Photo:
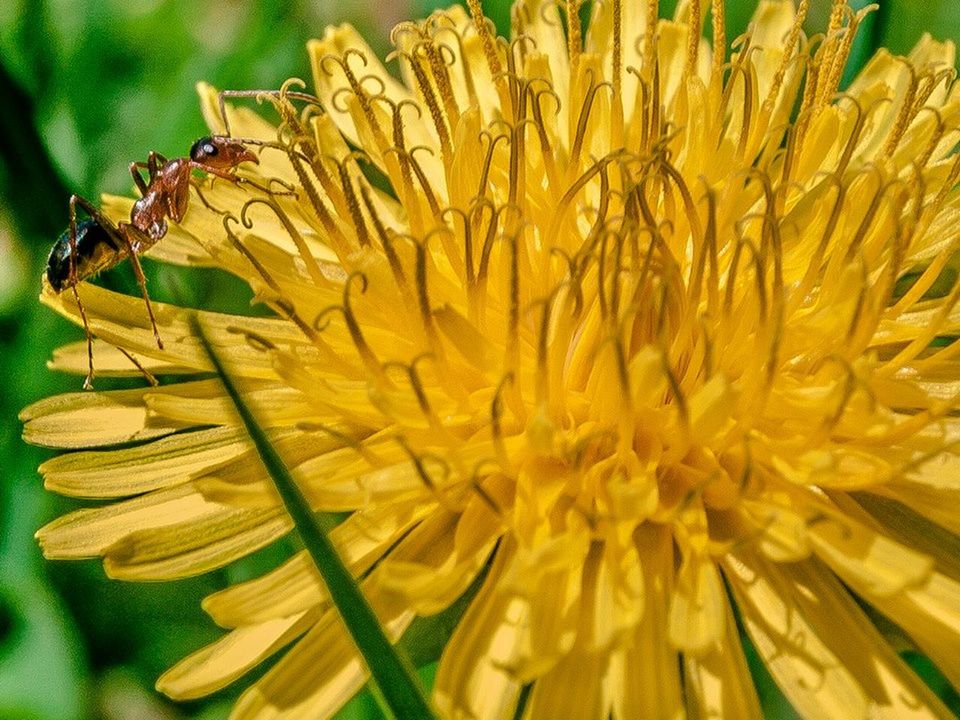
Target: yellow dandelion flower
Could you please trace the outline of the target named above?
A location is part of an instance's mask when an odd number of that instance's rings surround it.
[[[211,208],[197,202],[149,255],[171,263],[220,267],[246,280],[275,317],[253,319],[155,304],[164,350],[158,349],[141,301],[82,284],[100,375],[136,374],[126,352],[165,381],[155,388],[60,395],[24,410],[28,442],[76,450],[40,467],[49,489],[112,502],[64,516],[38,533],[50,558],[102,557],[109,576],[137,581],[177,578],[217,568],[285,536],[292,525],[191,325],[193,313],[316,510],[347,515],[331,537],[392,638],[461,600],[466,607],[440,657],[431,699],[444,718],[531,718],[760,717],[759,704],[741,644],[740,629],[802,718],[949,718],[949,713],[884,639],[873,620],[885,616],[960,687],[960,418],[960,307],[954,260],[960,243],[960,84],[954,83],[954,46],[924,37],[906,59],[881,50],[842,93],[838,86],[861,14],[835,0],[824,35],[812,40],[801,31],[809,1],[764,0],[727,60],[722,0],[682,2],[673,20],[657,19],[657,2],[597,2],[581,27],[578,2],[520,0],[514,7],[510,42],[495,37],[475,0],[394,32],[400,81],[387,71],[352,27],[338,26],[310,45],[316,97],[284,89],[270,98],[283,120],[279,130],[247,109],[220,109],[215,90],[200,86],[203,109],[212,131],[265,142],[251,178],[283,180],[298,192],[269,195],[214,178],[204,189]],[[161,676],[158,688],[176,699],[217,691],[286,647],[282,658],[240,695],[233,718],[329,718],[366,682],[366,672],[306,554],[300,553],[268,574],[209,596],[203,607],[229,633]],[[84,373],[86,352],[80,343],[56,354],[53,367]],[[46,291],[41,300],[77,322],[74,298]],[[122,220],[132,200],[107,197],[106,212]],[[710,16],[713,44],[701,37],[701,19]]]

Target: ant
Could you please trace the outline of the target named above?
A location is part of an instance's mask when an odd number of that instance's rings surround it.
[[[76,286],[82,281],[129,258],[141,290],[158,348],[164,348],[152,309],[139,256],[166,235],[168,219],[180,223],[189,207],[189,187],[194,186],[203,202],[207,204],[193,178],[192,171],[197,170],[237,183],[245,183],[270,193],[267,188],[235,174],[236,167],[243,162],[259,163],[259,159],[238,140],[220,136],[207,136],[196,141],[190,149],[189,157],[168,159],[155,152],[149,153],[148,162],[131,162],[129,169],[141,196],[133,205],[129,221],[115,224],[87,199],[75,194],[69,200],[70,226],[59,236],[50,253],[45,276],[56,294],[68,288],[73,291],[86,333],[88,360],[88,372],[83,388],[91,390],[94,373],[91,329]],[[78,205],[89,217],[78,223],[76,215]],[[146,181],[141,173],[144,168],[148,171]]]

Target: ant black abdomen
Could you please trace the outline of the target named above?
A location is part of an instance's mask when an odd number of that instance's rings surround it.
[[[48,259],[46,271],[47,279],[53,289],[58,293],[99,272],[117,264],[122,257],[122,252],[112,235],[93,219],[87,219],[76,223],[76,246],[72,247],[69,228],[62,233],[54,244]]]

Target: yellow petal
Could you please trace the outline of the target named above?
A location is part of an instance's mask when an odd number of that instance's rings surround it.
[[[241,695],[232,712],[231,720],[304,720],[331,717],[367,680],[367,671],[360,658],[356,648],[336,610],[327,611],[312,629],[268,672]],[[375,592],[364,583],[362,587],[388,636],[395,641],[413,620],[413,614]]]
[[[42,400],[24,409],[20,414],[20,420],[24,422],[23,438],[26,442],[47,447],[64,448],[85,448],[148,440],[164,436],[189,427],[190,424],[150,415],[143,401],[143,396],[149,389],[91,393],[87,392],[63,394]]]
[[[141,370],[118,348],[98,339],[93,340],[93,349],[95,360],[96,377],[125,377],[142,376]],[[46,363],[49,369],[80,375],[88,373],[87,343],[83,341],[62,346],[54,350],[52,358]],[[197,368],[168,362],[135,353],[130,353],[145,370],[155,375],[171,375],[190,374],[198,372]]]
[[[105,550],[104,567],[110,577],[128,580],[148,580],[171,579],[193,576],[219,568],[234,560],[254,552],[285,535],[292,527],[292,523],[282,510],[241,511],[220,509],[217,513],[194,521],[184,521],[153,528],[128,532]]]
[[[524,714],[527,718],[562,718],[566,720],[592,720],[608,716],[608,700],[604,696],[602,682],[605,671],[605,654],[588,653],[576,649],[569,653],[552,669],[534,682]]]
[[[949,718],[949,712],[921,681],[914,675],[886,643],[872,624],[826,568],[811,559],[779,566],[757,555],[745,553],[726,557],[725,568],[746,628],[758,651],[783,692],[802,716],[810,718]]]
[[[70,453],[58,456],[42,464],[39,469],[44,478],[45,487],[65,495],[89,498],[104,498],[130,496],[161,489],[185,482],[222,464],[250,449],[244,433],[234,428],[213,428],[191,432],[180,433],[158,440],[128,448]]]
[[[232,586],[206,597],[202,607],[221,627],[234,628],[294,614],[327,602],[327,594],[321,578],[306,552],[301,551],[275,569],[259,577]],[[356,576],[362,576],[399,537],[417,522],[427,511],[423,506],[399,505],[368,509],[354,513],[330,532],[330,537],[340,557]]]
[[[729,603],[724,595],[722,612],[724,617],[722,638],[705,653],[684,655],[684,675],[686,695],[690,706],[691,716],[697,718],[734,718],[746,720],[763,720],[755,686],[745,657],[734,617]]]
[[[514,714],[522,684],[509,672],[517,653],[526,621],[526,610],[523,604],[511,600],[498,588],[501,574],[510,554],[509,543],[503,543],[499,549],[485,581],[446,646],[439,664],[433,690],[433,703],[443,717],[452,720],[499,720]]]
[[[694,655],[708,650],[719,642],[724,632],[724,592],[718,571],[710,558],[691,553],[685,558],[675,579],[675,586],[671,597],[668,617],[670,642],[678,649]]]
[[[92,557],[101,554],[120,539],[138,530],[173,525],[177,523],[211,519],[222,511],[222,507],[206,501],[188,485],[180,485],[100,508],[78,510],[63,516],[41,528],[36,534],[46,557],[59,559]]]
[[[499,535],[494,529],[472,555],[463,556],[455,551],[453,530],[458,521],[452,514],[438,511],[407,535],[381,564],[378,575],[383,588],[403,597],[408,607],[419,615],[427,616],[439,613],[459,598],[485,566]]]
[[[678,654],[668,639],[668,607],[673,581],[673,542],[667,530],[647,525],[637,531],[637,544],[642,559],[646,601],[644,613],[636,632],[634,645],[612,655],[610,673],[611,682],[612,714],[618,720],[652,717],[682,720],[685,714]]]
[[[316,614],[301,613],[296,615],[269,620],[235,630],[220,639],[185,658],[163,674],[156,682],[157,690],[176,700],[188,700],[205,696],[223,688],[305,632],[316,620]]]

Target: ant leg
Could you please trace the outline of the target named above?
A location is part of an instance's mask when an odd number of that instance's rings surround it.
[[[166,158],[156,152],[150,151],[147,162],[140,161],[130,163],[129,168],[130,172],[141,195],[145,196],[148,191],[148,187],[156,178],[162,165],[166,163]],[[148,178],[145,182],[141,172],[142,168],[148,170]]]
[[[235,177],[234,180],[237,184],[244,185],[248,185],[269,195],[278,196],[291,196],[296,197],[297,193],[294,187],[279,178],[270,178],[267,187],[261,184],[247,178],[241,177]],[[268,185],[276,183],[285,189],[282,191],[272,190]]]
[[[71,195],[69,202],[69,236],[70,248],[68,281],[71,287],[81,317],[85,332],[87,346],[88,366],[88,372],[83,384],[83,390],[93,390],[94,369],[92,341],[93,337],[85,310],[77,288],[78,281],[76,273],[77,238],[76,221],[76,207],[78,203],[89,215],[89,208],[96,210],[90,202],[79,196]]]
[[[283,181],[277,178],[271,178],[269,182],[278,184],[286,189],[281,192],[272,190],[269,186],[265,186],[247,178],[239,176],[235,174],[207,167],[199,167],[199,169],[206,173],[237,184],[248,185],[261,191],[269,195],[285,195],[296,196],[296,191],[294,187]]]
[[[138,254],[127,233],[136,231],[134,227],[126,223],[122,223],[118,226],[119,234],[125,244],[146,306],[158,348],[162,350],[164,347],[156,322],[155,317],[149,297],[146,284],[146,278],[139,260]]]
[[[160,384],[155,376],[147,370],[143,366],[133,355],[123,348],[119,346],[115,346],[121,353],[128,358],[144,376],[150,385],[156,387]]]
[[[150,172],[151,179],[154,177],[162,166],[167,163],[167,158],[160,154],[154,151],[150,151],[148,155],[148,165]]]
[[[133,162],[129,164],[129,170],[138,189],[141,195],[142,196],[146,195],[148,187],[147,183],[144,179],[140,171],[143,166],[143,163]],[[151,169],[150,174],[151,181],[153,177],[153,173]]]
[[[200,184],[195,178],[191,177],[190,183],[196,192],[197,195],[206,208],[220,215],[224,215],[228,214],[228,211],[218,209],[209,202],[202,191]]]
[[[223,90],[218,93],[218,99],[220,114],[223,120],[226,137],[232,137],[226,110],[225,98],[254,98],[258,99],[265,96],[276,98],[284,97],[303,101],[321,107],[319,98],[308,93],[293,91],[282,92],[278,90],[273,89],[269,90]]]
[[[88,364],[88,372],[84,380],[83,385],[83,390],[93,390],[94,371],[93,352],[92,342],[93,338],[86,313],[75,283],[71,288],[81,317],[85,332],[87,348]]]

